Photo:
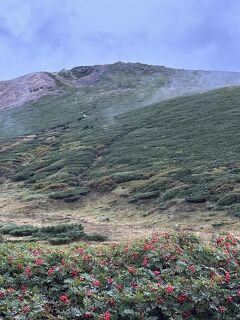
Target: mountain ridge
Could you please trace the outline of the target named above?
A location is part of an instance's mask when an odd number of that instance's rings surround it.
[[[117,62],[112,64],[75,67],[69,70],[64,69],[58,72],[37,72],[29,74],[10,80],[0,81],[0,111],[11,108],[19,107],[30,102],[36,101],[45,96],[52,95],[60,95],[66,93],[70,88],[89,87],[101,87],[106,91],[122,89],[142,89],[146,86],[150,86],[155,89],[154,95],[161,100],[166,98],[196,91],[207,90],[232,85],[240,85],[240,72],[190,70],[169,68],[164,66],[152,65],[137,63],[131,63]]]

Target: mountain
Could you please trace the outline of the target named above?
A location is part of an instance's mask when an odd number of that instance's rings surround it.
[[[93,87],[106,91],[119,90],[141,90],[141,95],[152,95],[156,101],[184,93],[202,90],[208,90],[213,88],[240,84],[240,73],[234,72],[223,72],[184,70],[167,68],[163,66],[156,66],[137,63],[128,63],[119,62],[109,65],[81,66],[73,68],[69,71],[64,69],[59,72],[52,73],[48,72],[42,72],[29,74],[12,80],[0,82],[0,109],[7,109],[21,106],[28,102],[35,101],[42,97],[50,95],[63,94],[74,88]]]
[[[9,214],[8,201],[16,201],[19,207],[10,209],[21,214],[28,212],[32,214],[40,208],[53,211],[57,208],[81,208],[84,212],[85,204],[91,202],[91,210],[99,210],[99,202],[103,206],[104,199],[108,198],[108,208],[119,221],[120,212],[132,212],[139,213],[139,219],[146,217],[157,220],[163,219],[174,222],[186,220],[190,225],[193,218],[217,225],[227,223],[228,218],[234,222],[240,214],[240,126],[239,122],[240,104],[239,73],[177,70],[163,67],[119,62],[111,65],[84,67],[76,67],[69,71],[63,70],[58,73],[38,73],[7,82],[4,93],[6,103],[1,102],[0,123],[0,159],[1,191],[5,198],[2,205],[5,215]],[[8,92],[15,92],[11,99]]]

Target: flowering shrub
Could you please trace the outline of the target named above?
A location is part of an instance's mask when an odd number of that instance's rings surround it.
[[[16,319],[20,320],[49,319],[97,319],[101,320],[128,319],[227,319],[239,319],[240,309],[240,250],[239,241],[230,235],[219,237],[208,244],[203,243],[193,235],[164,233],[160,235],[153,235],[152,238],[127,244],[112,244],[108,248],[102,247],[90,248],[85,245],[79,246],[74,245],[57,248],[36,244],[0,244],[0,318],[8,320]]]

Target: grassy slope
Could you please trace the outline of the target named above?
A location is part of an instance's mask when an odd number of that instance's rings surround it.
[[[137,203],[149,201],[163,209],[175,204],[175,201],[184,201],[201,204],[204,209],[223,209],[227,206],[234,214],[238,214],[240,170],[239,156],[240,126],[238,122],[240,90],[236,87],[216,90],[207,93],[173,99],[134,111],[139,105],[143,105],[147,95],[146,90],[141,98],[140,90],[120,91],[106,94],[101,88],[84,88],[70,91],[63,97],[46,97],[37,102],[18,109],[12,109],[1,113],[2,120],[1,132],[2,136],[0,165],[1,175],[16,181],[23,181],[32,190],[55,199],[63,199],[69,202],[77,200],[91,191],[108,191],[116,188],[120,185],[127,195],[130,202]],[[127,108],[134,110],[126,113]],[[83,118],[84,113],[87,117]]]

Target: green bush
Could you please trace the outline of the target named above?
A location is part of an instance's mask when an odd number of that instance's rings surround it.
[[[162,196],[162,201],[166,201],[174,198],[181,197],[184,193],[187,188],[186,186],[179,186],[181,187],[177,187],[166,190]]]
[[[14,172],[13,168],[9,167],[7,167],[7,166],[0,163],[0,177],[4,178],[2,177],[4,177],[8,178],[12,176],[13,174],[13,170]]]
[[[12,180],[18,182],[18,181],[22,181],[27,180],[34,176],[34,172],[29,170],[25,170],[21,171],[15,174],[12,178]]]
[[[19,237],[28,237],[28,241],[35,241],[48,240],[52,244],[62,244],[80,240],[99,241],[105,241],[108,237],[98,234],[91,234],[89,235],[84,232],[84,227],[80,224],[62,224],[58,225],[40,227],[28,226],[6,225],[7,226],[2,225],[0,228],[0,234],[8,234],[12,236]]]
[[[146,178],[142,172],[137,172],[139,171],[134,172],[128,171],[126,172],[122,172],[116,173],[110,176],[116,183],[121,183],[130,181],[135,180],[140,180],[145,177]]]
[[[19,227],[17,227],[17,226],[13,224],[8,224],[6,225],[2,224],[4,225],[0,225],[0,233],[3,234],[8,234],[13,230]]]
[[[73,195],[75,196],[71,196],[64,199],[65,202],[69,203],[77,201],[82,197],[79,195]]]
[[[10,235],[19,237],[17,236],[30,236],[34,234],[38,233],[39,229],[40,228],[29,226],[30,227],[25,226],[21,227],[23,226],[17,227],[16,226],[14,227],[8,232],[9,234]],[[1,229],[0,231],[1,233]]]
[[[59,224],[61,225],[56,225],[40,227],[38,228],[40,233],[44,233],[53,235],[57,235],[61,233],[65,233],[74,230],[81,231],[83,230],[83,226],[80,224]]]
[[[228,194],[219,199],[217,204],[220,206],[229,206],[236,203],[240,203],[240,194]]]
[[[207,201],[207,195],[201,194],[191,194],[185,197],[185,201],[189,203],[203,203]]]
[[[154,191],[152,192],[137,193],[133,195],[132,196],[129,200],[130,203],[132,203],[136,202],[140,200],[146,200],[156,198],[159,196],[159,192]]]
[[[181,180],[186,178],[187,177],[191,176],[192,172],[192,170],[188,168],[182,168],[180,169],[175,172],[174,172],[172,176],[176,179],[181,181]]]
[[[49,197],[50,198],[52,199],[63,200],[67,202],[72,202],[78,200],[81,196],[85,195],[90,192],[90,188],[86,187],[78,187],[76,188],[70,188],[66,190],[58,191],[50,194]]]

